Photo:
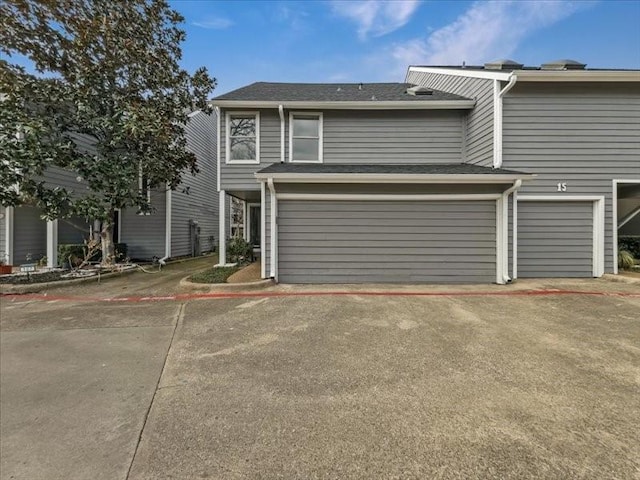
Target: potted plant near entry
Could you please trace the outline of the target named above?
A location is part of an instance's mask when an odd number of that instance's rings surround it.
[[[0,254],[0,274],[11,274],[12,272],[12,265],[8,265],[7,262],[7,256],[5,252],[2,252],[2,254]]]

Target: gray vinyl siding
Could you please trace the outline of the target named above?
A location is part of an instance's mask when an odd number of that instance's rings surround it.
[[[225,114],[227,110],[222,109],[220,117],[220,160],[221,190],[259,190],[260,186],[255,178],[254,173],[272,163],[280,162],[280,119],[278,110],[270,109],[259,110],[260,114],[259,128],[260,132],[260,164],[226,164],[226,119]]]
[[[279,281],[283,283],[416,283],[427,282],[450,283],[466,283],[491,282],[495,280],[496,243],[495,218],[495,201],[398,202],[376,201],[365,202],[351,201],[289,201],[278,202],[278,249]]]
[[[553,202],[519,201],[518,206],[518,278],[553,277],[593,277],[593,202]]]
[[[605,84],[591,85],[563,84],[543,84],[539,85],[517,84],[504,100],[503,167],[538,174],[537,178],[530,182],[524,182],[519,195],[596,195],[605,197],[605,272],[612,272],[617,256],[613,251],[612,233],[615,223],[612,213],[612,179],[640,179],[640,84]],[[557,192],[557,185],[561,182],[567,182],[567,192]],[[558,208],[564,208],[565,202]]]
[[[209,115],[199,112],[191,117],[186,129],[187,148],[197,156],[199,171],[195,176],[188,172],[183,173],[182,182],[176,190],[172,192],[171,245],[171,253],[173,257],[191,254],[190,229],[189,220],[197,221],[200,228],[200,247],[202,252],[213,251],[218,244],[219,237],[218,209],[219,199],[217,191],[216,132],[216,118],[214,114]]]
[[[6,234],[6,208],[0,205],[0,260],[4,261],[8,261],[8,256]]]
[[[387,163],[410,164],[461,163],[463,156],[463,113],[457,110],[449,111],[343,111],[329,110],[323,112],[323,164],[366,164]],[[255,172],[275,162],[280,162],[280,120],[277,110],[260,110],[260,164],[245,165],[239,164],[225,164],[225,127],[221,128],[221,190],[257,190],[259,185],[254,176]],[[289,111],[285,110],[285,161],[289,162]]]
[[[121,212],[121,224],[120,241],[127,244],[128,248],[128,255],[131,259],[140,260],[151,260],[154,256],[161,258],[165,256],[166,193],[163,191],[159,191],[153,190],[151,193],[151,207],[155,210],[149,215],[138,215],[135,209],[126,209]]]
[[[416,84],[439,90],[456,94],[476,100],[475,108],[466,115],[465,127],[466,163],[488,166],[493,166],[493,81],[488,79],[481,79],[431,73],[410,72],[407,77],[407,81]]]
[[[40,218],[40,210],[32,206],[21,206],[14,209],[14,230],[13,261],[14,265],[18,265],[37,261],[46,255],[46,245],[47,241],[46,222]],[[30,260],[26,258],[30,254]]]

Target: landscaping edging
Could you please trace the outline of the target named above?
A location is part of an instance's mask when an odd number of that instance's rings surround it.
[[[116,276],[129,274],[138,270],[137,267],[125,270],[112,272],[82,278],[78,278],[48,282],[28,284],[21,284],[17,285],[9,284],[0,284],[0,294],[19,294],[36,293],[44,290],[71,285],[91,282],[92,281],[96,282],[100,280]]]
[[[253,290],[265,288],[275,285],[272,279],[261,280],[253,282],[239,283],[200,283],[192,282],[188,280],[192,274],[180,280],[179,285],[180,287],[193,290],[205,290],[209,291],[216,290],[231,291],[236,290],[240,291],[247,290]]]

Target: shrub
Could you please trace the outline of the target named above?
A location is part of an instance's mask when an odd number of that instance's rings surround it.
[[[627,251],[636,258],[640,260],[640,236],[621,236],[618,240],[618,245],[619,249]]]
[[[227,241],[227,253],[229,260],[233,263],[242,263],[247,261],[251,258],[252,254],[253,248],[251,244],[240,237],[234,237]]]
[[[86,244],[58,244],[58,263],[64,265],[71,259],[71,266],[77,266],[83,261],[88,253]],[[127,243],[115,243],[115,251],[116,261],[124,260],[127,256]],[[102,254],[101,250],[98,250],[87,260],[91,262],[100,262],[102,259]]]
[[[196,273],[189,277],[189,281],[196,283],[226,283],[227,278],[240,269],[240,267],[235,266],[233,267],[217,267],[201,272]]]
[[[629,251],[623,250],[619,250],[618,255],[618,264],[619,268],[626,270],[633,268],[635,264],[635,260],[633,255]]]

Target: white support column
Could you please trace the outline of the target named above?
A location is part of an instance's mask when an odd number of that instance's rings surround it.
[[[13,260],[14,228],[14,216],[15,212],[14,207],[5,207],[5,242],[6,252],[4,252],[6,255],[6,260],[8,265],[13,265]]]
[[[226,194],[225,190],[220,190],[219,195],[219,246],[218,248],[219,258],[218,265],[226,265],[226,218],[227,214],[226,201]]]
[[[503,243],[504,239],[503,234],[504,227],[503,220],[503,198],[502,196],[496,200],[496,284],[505,284],[503,272],[504,261],[503,259],[504,253],[504,247]]]
[[[512,220],[513,224],[512,231],[512,279],[515,280],[517,279],[517,266],[518,236],[518,192],[514,190],[512,198],[513,199],[512,208]]]
[[[248,231],[249,229],[249,209],[247,201],[243,201],[243,236],[244,240],[248,242],[250,240]]]
[[[266,189],[265,182],[261,182],[261,229],[260,236],[261,234],[260,246],[261,252],[261,278],[267,278],[266,273],[266,208]]]
[[[52,268],[57,267],[57,258],[58,236],[58,219],[47,221],[46,232],[47,230],[47,267]]]

